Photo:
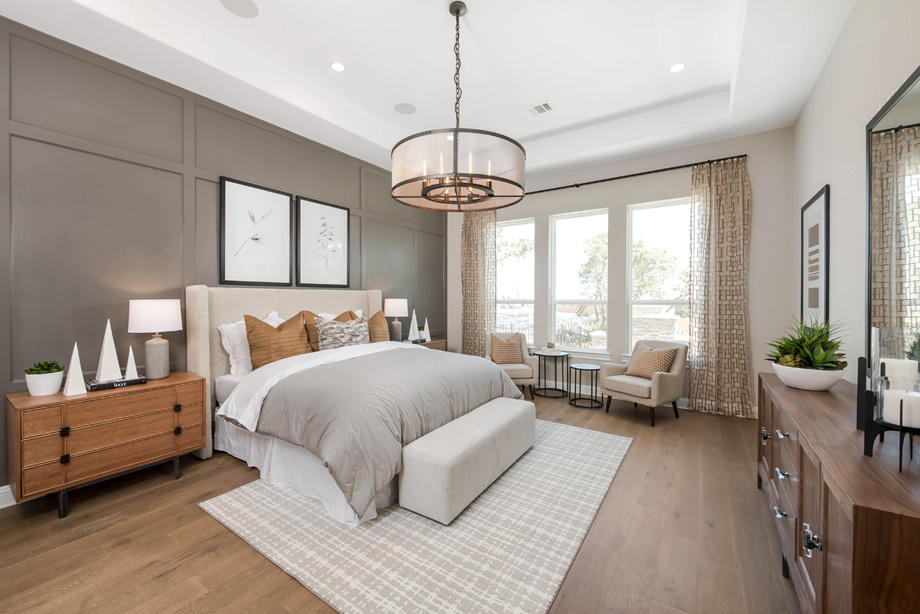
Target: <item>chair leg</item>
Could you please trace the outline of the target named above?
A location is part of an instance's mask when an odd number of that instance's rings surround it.
[[[534,387],[531,383],[530,385],[528,385],[531,398],[531,400],[535,400],[534,391]]]
[[[655,410],[654,406],[649,408],[650,414],[650,423],[651,427],[655,427]]]
[[[672,405],[675,417],[675,418],[679,418],[678,409],[678,407],[676,401],[672,401]]]
[[[638,404],[634,402],[634,408],[637,408],[638,406]]]
[[[609,409],[611,404],[612,398],[613,397],[608,395],[606,402],[606,404],[605,413],[609,413]]]

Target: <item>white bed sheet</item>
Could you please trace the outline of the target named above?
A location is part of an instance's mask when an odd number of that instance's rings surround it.
[[[215,388],[215,395],[218,406],[219,405],[223,404],[230,394],[243,379],[246,374],[233,375],[232,373],[218,377],[214,382]]]
[[[396,478],[385,488],[378,492],[374,503],[369,506],[363,518],[359,519],[321,459],[305,448],[278,438],[250,431],[220,416],[215,416],[214,447],[246,462],[249,466],[258,468],[262,479],[289,486],[302,495],[319,500],[325,509],[333,518],[351,526],[356,526],[362,522],[376,518],[378,508],[384,508],[396,502],[397,489]]]

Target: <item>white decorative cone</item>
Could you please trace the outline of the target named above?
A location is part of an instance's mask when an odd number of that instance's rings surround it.
[[[133,346],[129,346],[129,353],[128,357],[124,376],[126,380],[138,379],[139,377],[136,367],[136,364],[133,352]]]
[[[117,380],[122,376],[118,360],[111,328],[110,320],[107,319],[105,332],[95,379],[100,382],[105,382]]]
[[[411,342],[417,340],[421,338],[418,327],[416,314],[413,308],[408,338]]]
[[[431,340],[431,336],[429,323],[426,316],[424,326],[424,337],[426,341],[430,342]]]
[[[77,343],[75,343],[69,365],[63,392],[64,396],[71,396],[86,393],[86,387],[83,375],[81,363],[78,351]]]

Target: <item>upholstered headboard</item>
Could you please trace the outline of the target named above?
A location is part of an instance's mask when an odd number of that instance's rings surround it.
[[[271,311],[277,311],[282,318],[286,319],[305,309],[336,313],[348,310],[362,310],[367,317],[381,309],[382,295],[380,290],[339,290],[215,287],[197,285],[186,287],[187,355],[187,370],[207,378],[207,391],[208,415],[212,418],[206,426],[207,447],[201,450],[199,455],[203,458],[209,458],[212,452],[212,424],[215,401],[213,381],[218,377],[229,373],[229,359],[222,346],[217,326],[241,320],[246,313],[260,317]]]

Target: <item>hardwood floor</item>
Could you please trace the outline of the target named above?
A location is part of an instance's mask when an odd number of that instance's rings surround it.
[[[798,611],[790,582],[781,578],[779,546],[763,495],[756,488],[754,450],[756,422],[681,411],[680,420],[663,411],[655,429],[649,427],[647,410],[615,402],[609,411],[572,408],[563,401],[537,398],[538,418],[634,437],[631,448],[551,608],[551,612],[729,613]],[[0,511],[0,612],[210,612],[286,611],[291,612],[332,612],[323,602],[200,509],[197,503],[258,478],[258,472],[224,453],[205,461],[184,457],[182,479],[172,480],[171,465],[163,465],[72,492],[70,516],[59,521],[54,500],[46,497]]]

